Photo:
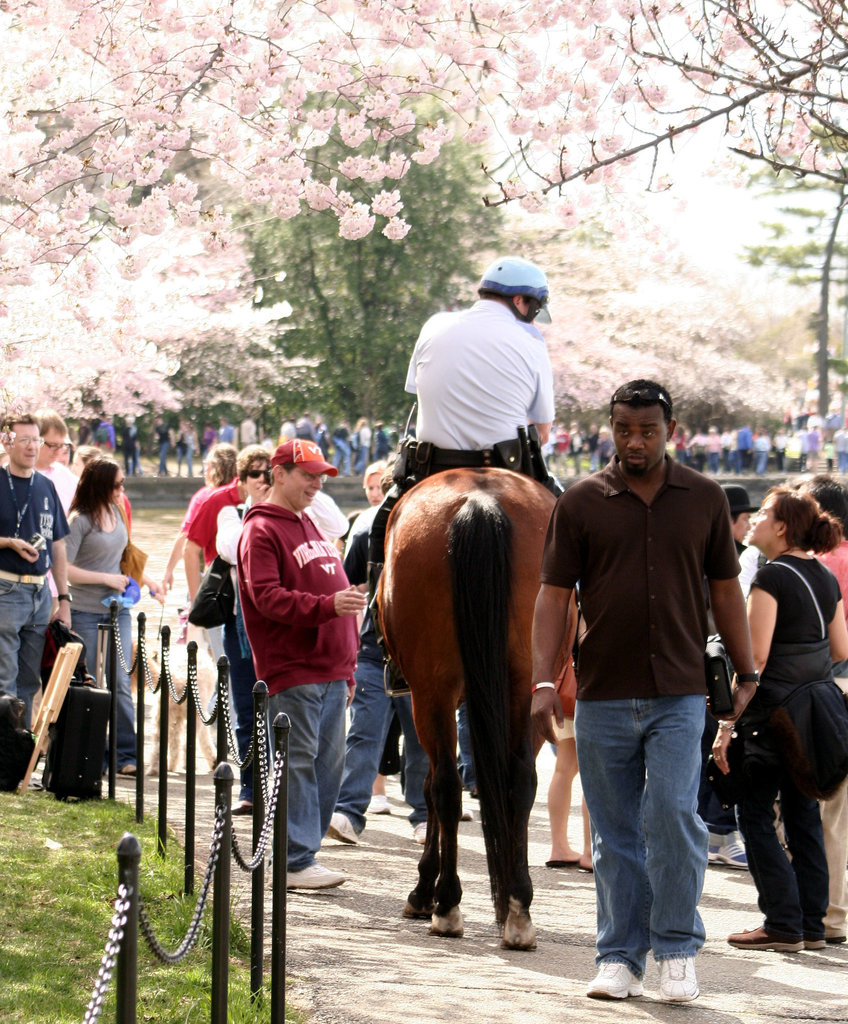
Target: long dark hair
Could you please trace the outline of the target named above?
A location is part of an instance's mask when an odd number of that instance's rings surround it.
[[[95,519],[113,506],[116,482],[120,468],[117,462],[107,457],[99,456],[90,460],[84,467],[70,507],[70,513],[85,513]]]

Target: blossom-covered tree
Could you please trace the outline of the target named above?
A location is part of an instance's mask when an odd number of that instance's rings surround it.
[[[4,49],[0,127],[0,286],[30,283],[36,265],[63,268],[66,283],[89,289],[101,266],[94,242],[108,240],[126,277],[137,275],[145,239],[161,234],[171,224],[196,225],[212,249],[228,243],[227,193],[199,195],[195,162],[208,163],[217,179],[243,201],[268,205],[276,216],[290,219],[306,208],[332,210],[343,236],[355,240],[378,226],[388,237],[401,240],[407,229],[396,194],[372,183],[402,179],[413,162],[430,163],[454,134],[480,146],[490,202],[517,202],[530,211],[548,211],[551,196],[566,226],[575,222],[584,194],[572,181],[610,187],[647,150],[650,181],[662,187],[661,165],[681,134],[718,120],[733,149],[801,174],[842,175],[842,170],[816,140],[821,133],[839,134],[846,30],[844,7],[833,0],[531,0],[518,4],[481,0],[191,0],[2,0],[0,18]],[[310,153],[332,137],[348,152],[328,166],[309,161]],[[440,115],[426,118],[417,113],[422,96],[436,104]]]

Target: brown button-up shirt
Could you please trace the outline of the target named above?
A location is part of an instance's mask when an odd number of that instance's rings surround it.
[[[625,699],[705,693],[704,652],[708,627],[703,578],[727,580],[738,575],[739,569],[726,497],[715,481],[668,459],[666,481],[649,506],[629,488],[615,459],[606,469],[569,487],[558,500],[549,525],[541,574],[542,583],[567,588],[578,585],[585,632],[581,641],[578,664],[578,698],[585,700]]]

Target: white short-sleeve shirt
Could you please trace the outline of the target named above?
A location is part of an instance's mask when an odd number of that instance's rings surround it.
[[[480,450],[516,436],[517,428],[530,422],[550,423],[555,415],[552,373],[544,338],[535,326],[519,321],[503,303],[482,299],[465,311],[437,313],[424,324],[411,358],[405,389],[418,396],[416,438],[446,449]]]

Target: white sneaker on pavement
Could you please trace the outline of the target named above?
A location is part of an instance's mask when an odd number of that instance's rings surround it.
[[[586,993],[588,997],[599,999],[624,999],[630,997],[641,996],[643,992],[642,982],[635,976],[625,964],[618,962],[606,961],[601,963],[598,974],[588,987]]]
[[[346,880],[346,876],[339,872],[330,870],[317,862],[299,871],[287,871],[286,889],[321,889],[332,888],[343,884]]]
[[[677,957],[669,959],[659,961],[660,978],[660,998],[667,1002],[684,1002],[696,999],[699,994],[699,988],[695,974],[694,957]]]
[[[426,822],[421,822],[414,826],[413,831],[413,841],[420,845],[425,845],[426,840],[427,824]]]
[[[369,805],[367,809],[367,813],[374,814],[392,814],[391,804],[385,794],[376,794],[371,797]]]
[[[336,812],[332,815],[330,824],[327,831],[327,836],[349,845],[357,845],[359,841],[358,835],[349,819],[343,813]]]
[[[741,835],[737,830],[722,837],[717,849],[712,859],[713,863],[718,863],[728,867],[747,871],[748,865],[746,853]]]

